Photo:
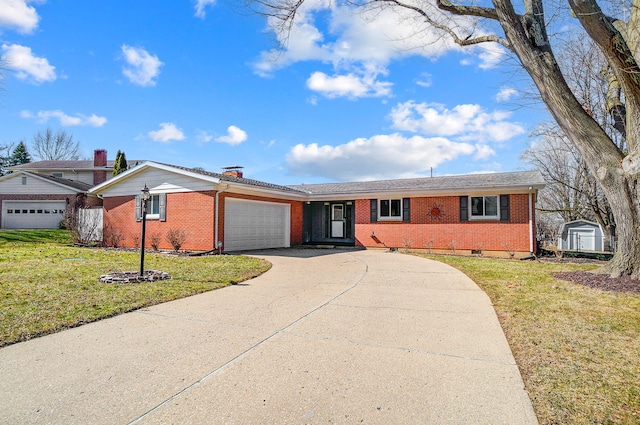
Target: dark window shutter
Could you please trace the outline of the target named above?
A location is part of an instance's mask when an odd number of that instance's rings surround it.
[[[509,195],[500,195],[500,221],[503,222],[509,222],[510,220],[510,199]]]
[[[402,201],[402,221],[405,222],[410,222],[410,198],[403,198]]]
[[[142,220],[141,201],[141,195],[136,195],[135,198],[135,219],[136,221],[140,221]]]
[[[469,212],[468,203],[469,199],[468,196],[460,196],[460,221],[462,222],[469,221]]]
[[[166,199],[167,195],[165,194],[160,194],[159,197],[159,220],[162,221],[166,221]]]
[[[378,218],[378,213],[377,209],[378,207],[378,203],[377,199],[371,199],[370,202],[370,222],[377,222]]]

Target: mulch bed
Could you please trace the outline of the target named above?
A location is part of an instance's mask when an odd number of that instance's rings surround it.
[[[554,274],[555,277],[561,279],[569,281],[596,289],[607,291],[622,292],[629,293],[640,294],[640,280],[632,278],[628,276],[624,276],[616,278],[611,278],[609,275],[582,271],[575,271],[573,272],[559,272]]]
[[[126,283],[149,282],[153,282],[159,280],[164,280],[171,279],[171,276],[165,272],[154,270],[145,270],[143,275],[140,275],[139,272],[114,272],[100,276],[99,281],[105,283]]]

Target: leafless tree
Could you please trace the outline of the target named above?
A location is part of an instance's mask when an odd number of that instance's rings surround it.
[[[558,222],[552,217],[547,220],[541,219],[544,215],[558,215],[566,222],[582,219],[598,222],[605,232],[605,247],[613,247],[611,239],[615,232],[615,224],[611,208],[598,183],[578,153],[572,146],[565,136],[557,126],[539,128],[538,133],[542,132],[543,139],[523,153],[522,158],[534,165],[541,171],[548,185],[539,194],[537,210],[542,214],[538,216],[538,221],[546,226]]]
[[[74,139],[72,134],[67,133],[65,130],[59,130],[54,132],[50,127],[45,130],[40,131],[33,137],[32,146],[33,155],[40,160],[79,160],[81,153],[80,142]]]
[[[605,231],[605,247],[612,247],[611,238],[615,231],[615,223],[611,208],[599,184],[580,154],[573,146],[557,123],[547,123],[538,127],[534,135],[543,139],[524,152],[522,158],[534,165],[543,173],[548,185],[540,192],[538,210],[543,214],[558,214],[565,221],[584,219],[598,222]],[[607,63],[600,51],[591,40],[579,40],[574,36],[560,46],[558,57],[560,66],[563,70],[569,85],[584,108],[605,130],[618,145],[623,148],[624,140],[616,126],[615,116],[609,112],[611,104],[608,97],[610,85],[607,76]]]
[[[602,3],[609,8],[605,14],[597,0],[567,0],[568,9],[558,8],[553,16],[545,14],[545,1],[537,0],[492,0],[491,6],[480,5],[474,0],[452,2],[448,0],[337,0],[332,4],[344,4],[370,11],[393,9],[409,13],[416,24],[423,25],[415,31],[435,29],[460,46],[474,46],[484,43],[496,43],[511,52],[533,81],[544,103],[556,122],[599,183],[612,208],[617,224],[618,250],[608,266],[612,276],[629,275],[640,278],[640,128],[640,0],[631,0],[615,10],[610,3]],[[583,38],[592,40],[605,58],[612,81],[617,85],[611,97],[624,104],[624,111],[618,107],[617,120],[624,126],[625,150],[621,149],[593,116],[568,84],[551,46],[550,25],[563,16],[567,19],[577,19],[584,31]],[[247,0],[253,9],[269,18],[270,24],[286,37],[299,14],[303,15],[303,5],[313,0]],[[619,18],[609,16],[616,13]]]
[[[13,144],[0,144],[0,176],[4,175],[9,172],[6,171],[6,167],[11,166],[11,153],[13,149]]]

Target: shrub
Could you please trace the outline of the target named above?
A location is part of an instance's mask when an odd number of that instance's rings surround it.
[[[149,243],[154,251],[158,251],[159,250],[159,246],[161,239],[162,239],[160,234],[158,233],[153,233],[148,236]]]
[[[119,247],[123,237],[122,233],[118,230],[110,226],[105,226],[103,236],[103,240],[105,245],[115,248]]]
[[[131,234],[131,239],[133,243],[133,247],[135,248],[139,248],[140,246],[140,235],[136,233],[132,233],[134,234]]]
[[[175,229],[171,228],[167,233],[165,238],[171,245],[174,249],[174,251],[178,251],[186,240],[187,236],[186,231],[182,229]]]

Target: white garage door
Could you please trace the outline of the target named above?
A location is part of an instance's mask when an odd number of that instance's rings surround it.
[[[2,202],[2,228],[11,229],[55,228],[57,228],[60,222],[63,218],[66,207],[66,201],[8,201],[6,200]]]
[[[226,198],[225,202],[224,227],[224,251],[233,251],[270,248],[290,247],[290,205],[285,204],[243,200],[230,198]]]

